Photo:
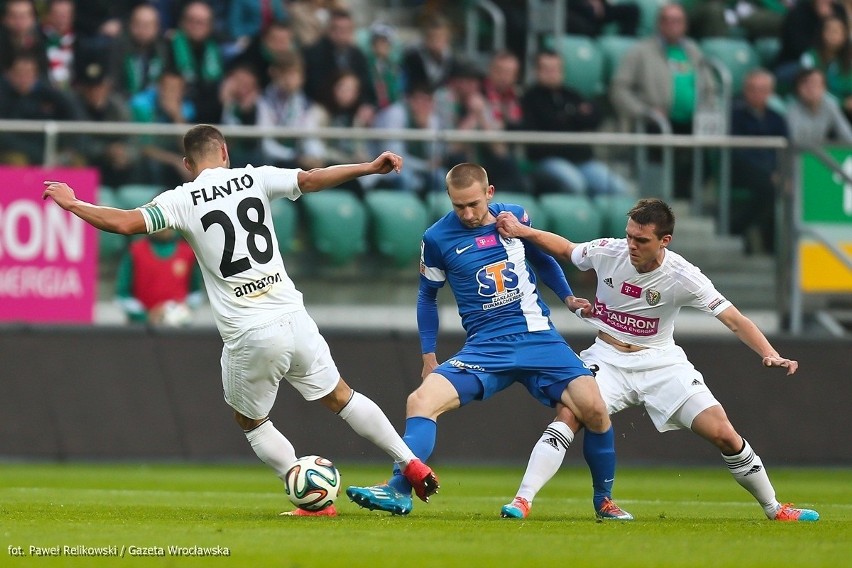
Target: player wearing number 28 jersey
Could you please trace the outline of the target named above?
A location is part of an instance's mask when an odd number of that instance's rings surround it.
[[[212,126],[198,125],[184,136],[184,164],[196,179],[157,196],[151,203],[131,211],[91,205],[76,199],[72,189],[62,182],[46,181],[44,196],[101,230],[123,234],[152,233],[171,227],[181,232],[196,253],[224,345],[221,362],[224,396],[257,456],[273,468],[282,481],[296,458],[295,448],[268,418],[282,377],[295,387],[306,400],[317,400],[337,414],[357,432],[388,453],[424,499],[438,488],[435,475],[405,444],[378,406],[365,396],[352,390],[339,374],[326,343],[303,306],[302,297],[287,274],[278,247],[271,216],[270,201],[277,198],[297,199],[304,193],[334,187],[361,176],[401,170],[402,158],[387,151],[369,163],[340,165],[306,171],[265,166],[230,169],[227,146],[221,133]],[[316,513],[298,510],[294,514],[336,515],[333,507]]]

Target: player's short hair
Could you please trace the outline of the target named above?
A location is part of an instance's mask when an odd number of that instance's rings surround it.
[[[667,235],[673,235],[675,221],[675,217],[673,212],[669,205],[660,199],[652,198],[639,200],[631,209],[628,213],[628,218],[640,225],[648,225],[653,224],[655,227],[655,234],[659,239]]]
[[[462,189],[467,188],[475,184],[480,184],[485,190],[489,184],[486,170],[481,165],[470,163],[461,163],[453,167],[446,175],[446,182],[448,190],[452,188]]]
[[[226,143],[223,135],[218,129],[210,125],[202,124],[193,127],[186,133],[183,139],[184,155],[191,165],[197,164],[199,159],[211,153],[216,151]]]

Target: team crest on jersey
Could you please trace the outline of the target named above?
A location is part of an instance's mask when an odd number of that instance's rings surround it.
[[[650,306],[654,306],[658,304],[661,300],[661,296],[660,292],[652,288],[645,291],[645,298],[647,302]]]

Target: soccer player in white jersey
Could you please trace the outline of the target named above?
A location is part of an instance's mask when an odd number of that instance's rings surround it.
[[[431,469],[415,457],[378,406],[367,397],[352,390],[339,374],[326,342],[303,306],[302,296],[286,273],[276,240],[270,209],[270,200],[283,197],[294,201],[305,193],[331,188],[364,175],[383,174],[401,170],[402,158],[387,151],[368,163],[339,165],[305,171],[267,166],[231,169],[227,146],[222,133],[210,125],[197,125],[184,135],[185,165],[195,180],[159,195],[150,203],[132,211],[98,206],[76,199],[73,190],[63,182],[45,181],[44,195],[98,229],[123,234],[153,233],[170,227],[179,230],[196,253],[224,346],[221,361],[224,396],[257,456],[271,467],[282,480],[297,457],[293,446],[268,418],[283,376],[307,401],[317,400],[347,422],[354,430],[389,454],[424,501],[438,489],[437,479]],[[298,509],[289,514],[335,516],[333,505],[316,513]]]
[[[593,478],[593,504],[597,518],[629,521],[633,516],[619,508],[610,497],[615,476],[614,434],[605,406],[591,373],[553,326],[536,284],[536,274],[571,309],[583,308],[589,301],[576,299],[556,260],[518,239],[501,238],[496,229],[496,218],[503,211],[515,211],[526,224],[531,222],[521,206],[490,202],[495,193],[485,170],[477,164],[464,163],[454,166],[446,176],[447,192],[454,208],[425,232],[421,249],[420,286],[416,310],[423,358],[422,383],[409,397],[404,439],[421,460],[429,459],[436,441],[437,418],[446,412],[489,397],[517,382],[523,384],[534,398],[554,408],[558,402],[570,406],[585,423],[584,454]],[[402,515],[412,511],[411,486],[396,466],[389,483],[370,487],[348,487],[347,495],[361,506]],[[435,352],[438,328],[437,293],[446,282],[452,289],[467,337],[463,349],[439,366]],[[571,440],[557,437],[553,443],[568,445]]]
[[[599,331],[594,345],[580,353],[581,360],[596,371],[596,380],[611,415],[630,406],[643,406],[659,432],[688,428],[720,449],[723,461],[736,481],[753,495],[769,519],[783,521],[817,521],[818,512],[779,503],[761,459],[730,423],[725,412],[683,352],[673,341],[674,320],[682,306],[691,306],[715,316],[760,357],[764,366],[786,368],[788,376],[797,370],[798,362],[780,356],[756,325],[715,289],[711,281],[694,265],[667,248],[672,239],[675,221],[671,208],[659,199],[642,199],[629,211],[625,239],[607,238],[576,244],[556,234],[530,228],[508,213],[501,213],[496,223],[502,237],[519,237],[561,260],[571,262],[581,270],[593,269],[598,277],[594,303],[576,312]],[[580,426],[567,408],[559,408],[557,417],[534,448],[516,499],[502,508],[501,515],[507,518],[526,518],[535,495],[557,471],[565,455],[565,447],[546,443],[552,432],[575,432]]]

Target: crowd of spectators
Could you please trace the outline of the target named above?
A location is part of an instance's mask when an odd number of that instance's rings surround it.
[[[405,157],[407,166],[399,176],[386,176],[379,182],[419,193],[440,189],[447,168],[460,161],[481,161],[506,188],[533,192],[560,191],[592,195],[630,193],[632,184],[595,157],[593,147],[530,145],[525,154],[504,144],[443,144],[437,139],[410,141],[327,140],[310,134],[324,126],[390,129],[526,130],[579,133],[599,129],[608,117],[614,125],[645,120],[652,133],[664,118],[676,133],[691,134],[698,105],[714,96],[698,40],[709,37],[779,38],[780,50],[768,70],[754,70],[734,111],[733,134],[787,134],[797,143],[812,144],[834,137],[847,142],[852,136],[852,48],[849,0],[772,0],[706,1],[666,4],[659,8],[653,33],[637,40],[614,71],[605,96],[591,98],[566,85],[567,69],[558,51],[543,50],[530,58],[534,80],[526,86],[521,80],[527,56],[514,33],[507,50],[495,54],[483,69],[461,56],[461,28],[432,6],[442,3],[420,2],[419,38],[403,41],[395,28],[377,21],[359,29],[344,0],[86,0],[0,0],[0,118],[276,126],[296,127],[303,135],[293,138],[233,139],[231,153],[234,164],[260,163],[307,168],[367,158],[380,149],[393,149]],[[172,137],[90,136],[65,138],[61,156],[66,163],[98,166],[103,184],[116,187],[130,183],[176,184],[185,179],[178,142]],[[636,36],[645,3],[567,0],[567,32],[597,37],[610,32]],[[42,159],[41,136],[0,132],[0,163],[37,165]],[[766,90],[770,102],[789,92],[789,108],[766,128],[765,108],[749,90]],[[676,159],[675,195],[682,195],[691,182],[689,153]],[[513,26],[524,25],[519,3],[497,1]],[[763,200],[778,171],[751,174]],[[350,188],[363,193],[380,181],[365,178]],[[751,162],[734,157],[735,169]]]

